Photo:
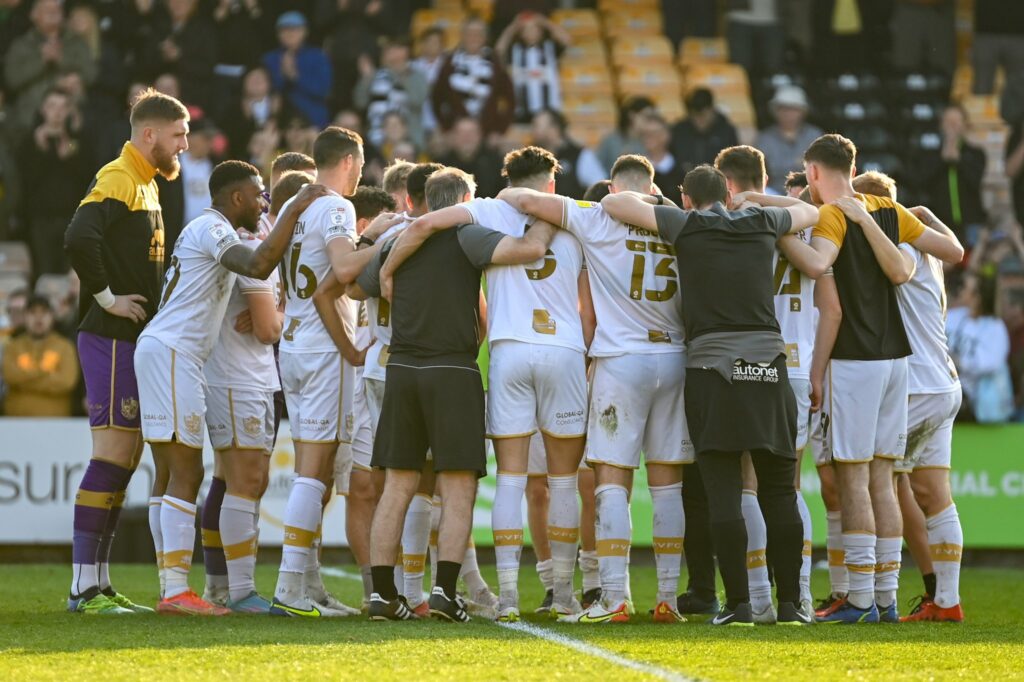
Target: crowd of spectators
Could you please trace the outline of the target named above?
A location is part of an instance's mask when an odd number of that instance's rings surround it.
[[[481,196],[494,196],[505,184],[500,172],[502,154],[527,140],[551,150],[562,164],[557,191],[576,197],[604,177],[618,154],[639,152],[652,159],[660,188],[670,195],[693,166],[712,162],[719,150],[744,139],[765,151],[771,191],[782,192],[787,173],[802,168],[802,152],[813,138],[838,126],[821,93],[828,78],[847,71],[885,79],[896,73],[937,74],[949,87],[957,63],[956,0],[663,0],[665,32],[675,45],[686,36],[726,36],[732,60],[748,71],[760,125],[744,137],[704,86],[684,92],[685,118],[672,120],[645,96],[623,99],[617,125],[589,147],[576,137],[564,113],[559,61],[573,38],[549,16],[558,7],[594,7],[594,0],[525,0],[493,3],[490,21],[471,15],[458,30],[457,46],[446,50],[447,29],[436,25],[410,36],[413,12],[430,6],[430,0],[0,0],[0,241],[26,243],[31,255],[30,289],[0,291],[3,333],[10,339],[3,351],[8,415],[28,405],[56,407],[57,399],[19,396],[18,378],[48,371],[53,381],[29,380],[33,388],[59,386],[70,362],[53,335],[74,335],[73,310],[62,299],[77,289],[61,247],[63,231],[97,168],[116,156],[129,132],[127,109],[133,95],[149,85],[181,99],[190,108],[192,130],[179,181],[160,181],[167,243],[209,203],[207,181],[214,165],[223,158],[243,158],[265,169],[281,151],[309,151],[317,130],[332,123],[359,130],[367,141],[364,183],[378,184],[385,166],[397,158],[454,165],[475,175]],[[950,333],[963,372],[971,375],[973,358],[1000,354],[1016,393],[1015,418],[1024,418],[1024,252],[1020,224],[1024,216],[1024,3],[974,0],[973,91],[990,94],[998,85],[997,66],[1005,72],[1004,115],[1010,131],[1004,166],[1016,212],[992,213],[984,199],[983,179],[992,166],[991,153],[970,142],[968,111],[955,103],[940,110],[927,143],[900,153],[888,170],[898,178],[903,203],[926,203],[973,248],[969,262],[949,277],[965,315]],[[1005,353],[991,341],[997,336],[975,320],[999,321],[1006,333]],[[66,279],[56,298],[38,297],[38,282]],[[27,309],[45,319],[44,299],[52,322],[28,324]],[[966,340],[981,336],[987,350],[980,352]],[[72,386],[65,402],[80,413]]]

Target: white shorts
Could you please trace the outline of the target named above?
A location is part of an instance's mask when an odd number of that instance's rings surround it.
[[[869,462],[876,457],[898,460],[904,456],[907,440],[907,407],[908,383],[906,358],[873,361],[831,360],[826,375],[823,402],[823,446],[831,460],[848,463]]]
[[[264,391],[248,388],[229,388],[217,386],[208,387],[206,421],[211,443],[215,450],[240,449],[256,449],[270,454],[273,448],[274,434],[274,410],[273,391]]]
[[[353,456],[353,448],[352,444],[344,442],[339,442],[334,462],[334,472],[335,490],[340,495],[347,495],[350,488],[350,478],[354,463]]]
[[[188,355],[175,351],[153,337],[141,337],[135,350],[134,363],[139,392],[142,432],[144,441],[153,443],[176,442],[202,451],[204,444],[203,427],[206,410],[206,383],[201,365]]]
[[[909,396],[908,413],[907,443],[905,456],[896,466],[898,472],[908,472],[918,469],[951,469],[952,436],[954,420],[961,406],[962,394],[959,388],[954,391],[935,394],[915,394]]]
[[[352,444],[352,450],[353,468],[367,471],[371,470],[370,462],[372,457],[374,436],[375,432],[366,395],[366,384],[369,380],[362,378],[356,382],[353,406],[355,425]]]
[[[810,424],[809,444],[815,465],[819,467],[831,464],[831,460],[826,451],[822,440],[821,419],[821,411],[811,413]]]
[[[318,353],[296,353],[280,352],[280,361],[282,386],[287,406],[293,443],[316,443],[351,442],[354,429],[354,418],[352,408],[354,388],[354,370],[348,363],[344,363],[338,352]]]
[[[628,469],[639,468],[641,451],[648,463],[682,464],[694,462],[694,448],[689,436],[684,409],[685,353],[657,353],[595,358],[592,364],[594,371],[591,393],[586,461],[590,464],[600,463]]]
[[[809,379],[791,377],[789,381],[796,400],[797,426],[797,437],[794,449],[799,452],[805,448],[808,443],[811,419],[810,406],[810,384]]]
[[[530,439],[529,447],[528,470],[527,469],[528,476],[546,476],[547,472],[546,451],[544,446],[543,437],[540,432],[535,432]]]
[[[565,438],[583,437],[586,433],[587,389],[585,356],[582,352],[562,347],[511,341],[498,341],[490,346],[487,409],[487,435],[492,438],[513,438],[531,435],[538,429],[554,437]]]

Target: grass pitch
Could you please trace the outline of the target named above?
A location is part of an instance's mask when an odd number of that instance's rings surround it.
[[[962,596],[968,621],[962,625],[937,624],[719,629],[704,625],[701,618],[681,625],[656,625],[640,614],[628,625],[562,626],[530,613],[543,594],[532,570],[522,571],[522,605],[531,631],[514,630],[478,620],[463,627],[435,622],[371,623],[360,618],[316,621],[254,617],[195,619],[163,617],[90,617],[63,612],[69,572],[67,566],[0,566],[0,581],[6,597],[0,604],[0,680],[39,680],[248,679],[496,680],[588,679],[593,680],[677,679],[736,680],[778,677],[793,680],[1024,679],[1024,571],[974,569],[963,572]],[[114,566],[115,583],[135,600],[149,604],[156,599],[156,575],[151,566]],[[655,579],[653,567],[633,570],[634,600],[643,615],[652,604]],[[359,603],[362,588],[357,580],[328,576],[328,585],[346,603]],[[257,581],[263,595],[271,595],[277,567],[260,565]],[[920,577],[907,569],[901,579],[903,600],[920,589]],[[814,592],[820,595],[827,591],[827,574],[815,572]],[[200,591],[202,567],[193,570],[193,585]],[[485,568],[485,576],[494,584],[493,568]]]

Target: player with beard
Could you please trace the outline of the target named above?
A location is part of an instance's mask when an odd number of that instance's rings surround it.
[[[78,343],[92,431],[92,458],[81,481],[75,504],[73,540],[73,577],[68,604],[68,611],[108,614],[151,612],[113,590],[107,561],[126,491],[141,454],[139,399],[133,362],[135,343],[146,321],[156,314],[164,260],[164,231],[156,179],[159,174],[172,181],[180,171],[178,155],[187,149],[189,113],[179,101],[149,88],[137,97],[130,112],[131,136],[118,158],[101,168],[68,227],[64,247],[82,285]]]

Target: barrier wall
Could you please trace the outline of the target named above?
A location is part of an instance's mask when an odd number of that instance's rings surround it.
[[[70,542],[74,497],[90,451],[89,427],[86,419],[9,419],[0,419],[0,545],[65,544]],[[988,426],[959,425],[954,434],[953,491],[964,527],[966,548],[1024,548],[1024,425]],[[281,545],[282,534],[281,520],[292,474],[294,454],[288,426],[283,424],[277,447],[271,458],[270,485],[261,507],[261,544],[267,546]],[[642,469],[637,472],[632,501],[634,544],[640,546],[651,544],[651,506]],[[490,476],[482,480],[474,520],[474,540],[481,546],[491,545],[490,512],[494,494],[494,456],[489,459]],[[824,512],[818,493],[818,480],[812,464],[805,460],[802,475],[804,493],[814,520],[814,544],[824,545]],[[344,545],[344,503],[337,496],[328,509],[324,524],[326,546]],[[127,494],[126,506],[146,506],[152,474],[148,452]],[[212,472],[212,449],[207,441],[205,452],[208,468]]]

